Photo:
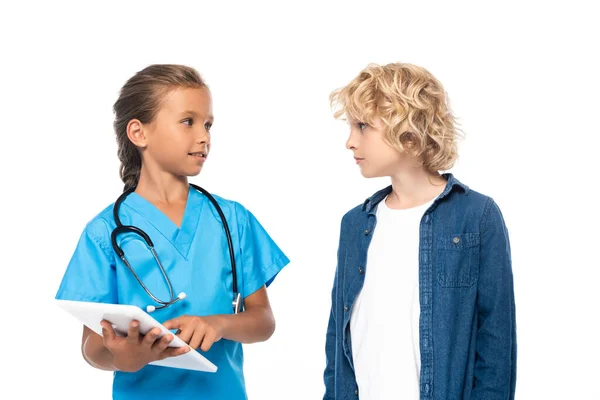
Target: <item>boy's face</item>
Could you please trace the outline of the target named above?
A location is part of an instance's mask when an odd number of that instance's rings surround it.
[[[354,157],[361,170],[361,174],[367,178],[382,177],[395,175],[398,171],[408,165],[409,161],[407,156],[391,146],[384,140],[386,127],[382,119],[376,118],[372,126],[350,117],[349,116],[348,120],[351,129],[349,137],[346,143],[346,147],[354,153]]]
[[[144,161],[155,164],[162,170],[178,176],[194,176],[200,173],[210,149],[210,131],[213,121],[211,96],[209,90],[202,88],[180,88],[167,93],[163,99],[162,106],[154,121],[146,127],[147,146]]]

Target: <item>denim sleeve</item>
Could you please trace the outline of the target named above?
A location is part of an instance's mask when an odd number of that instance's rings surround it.
[[[335,389],[334,385],[335,379],[335,369],[336,335],[336,331],[333,304],[332,307],[327,330],[326,341],[326,367],[324,372],[325,394],[323,398],[325,400],[335,400]],[[333,303],[335,303],[334,299]]]
[[[476,353],[473,388],[471,399],[501,400],[514,399],[516,379],[516,324],[511,252],[508,232],[501,211],[493,199],[489,199],[483,214],[480,236],[481,240],[480,267],[477,300],[478,319]]]
[[[343,266],[341,264],[342,244],[342,233],[344,229],[344,217],[341,223],[339,242],[337,253],[337,263],[331,296],[332,300],[329,320],[327,329],[325,350],[326,352],[326,365],[324,373],[325,394],[324,395],[323,400],[335,400],[335,375],[336,371],[335,367],[336,359],[336,350],[338,346],[336,332],[336,324],[335,313],[337,309],[338,285],[338,273]]]

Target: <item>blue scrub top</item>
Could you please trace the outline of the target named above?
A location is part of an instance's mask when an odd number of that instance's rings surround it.
[[[159,323],[184,314],[200,316],[232,313],[232,275],[227,240],[218,212],[208,198],[191,187],[180,229],[155,206],[136,193],[131,193],[121,204],[119,215],[123,224],[135,226],[145,231],[154,243],[155,249],[172,284],[175,295],[185,291],[187,298],[177,303],[151,314]],[[113,203],[87,224],[67,268],[56,297],[60,299],[137,305],[145,311],[146,305],[156,305],[112,248],[110,234],[116,226],[113,219]],[[218,367],[216,374],[148,365],[136,373],[114,372],[113,399],[229,399],[234,400],[247,398],[243,373],[243,351],[240,343],[222,339],[203,355]],[[289,260],[253,215],[239,203],[213,195],[226,217],[231,234],[237,267],[238,288],[244,298],[271,282]],[[140,237],[130,233],[120,234],[118,240],[127,260],[150,291],[161,300],[170,300],[168,287],[149,249]]]

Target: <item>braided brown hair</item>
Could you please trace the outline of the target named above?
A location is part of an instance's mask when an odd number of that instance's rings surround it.
[[[196,70],[187,66],[171,64],[154,64],[143,69],[130,78],[121,89],[118,100],[113,104],[113,111],[115,115],[114,126],[118,147],[118,156],[121,163],[120,170],[120,176],[124,184],[124,191],[134,188],[139,180],[142,163],[141,155],[138,149],[129,139],[127,135],[128,122],[135,118],[144,124],[152,122],[160,108],[163,97],[170,90],[181,87],[188,88],[207,88],[206,84]]]

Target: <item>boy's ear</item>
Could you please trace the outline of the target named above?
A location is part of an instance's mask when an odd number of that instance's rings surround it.
[[[132,143],[138,147],[143,148],[147,147],[147,140],[146,135],[144,131],[144,125],[140,121],[136,119],[132,119],[127,126],[127,135],[129,139]]]

